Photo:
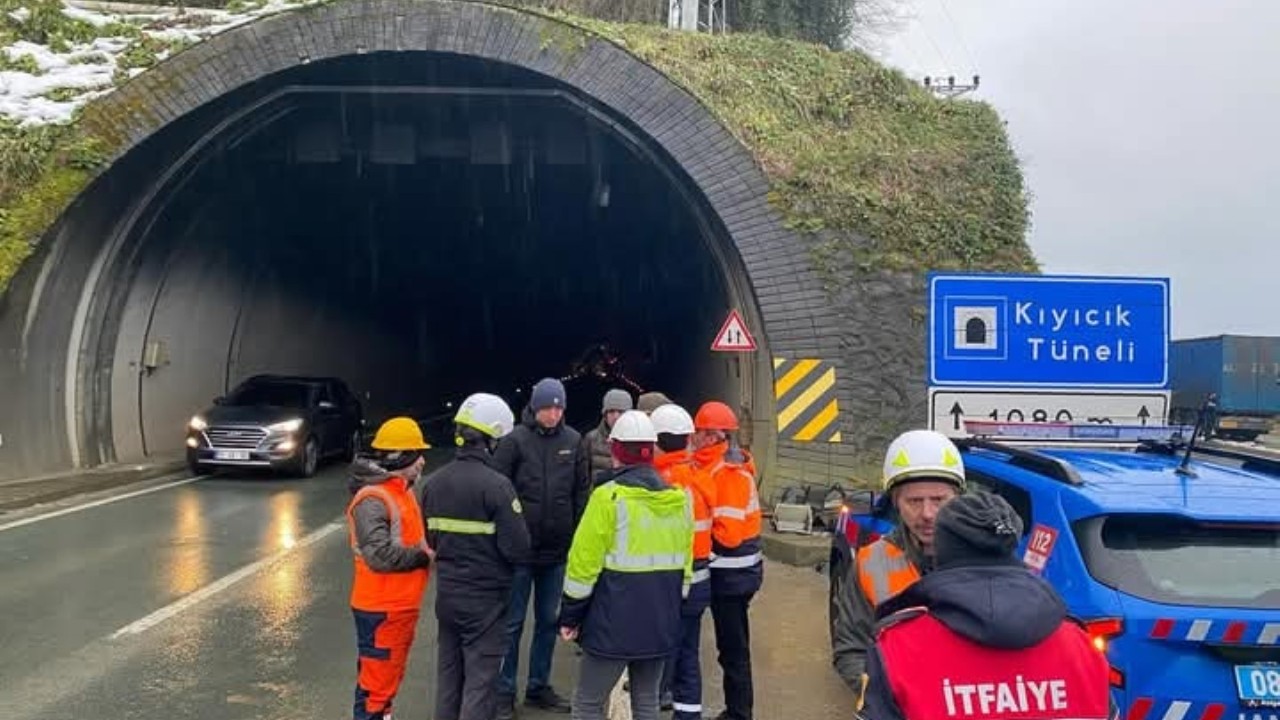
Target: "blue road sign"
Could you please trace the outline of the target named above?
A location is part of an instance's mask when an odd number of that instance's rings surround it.
[[[931,386],[1163,389],[1168,388],[1168,351],[1170,338],[1169,279],[1036,275],[956,274],[931,273],[929,277],[931,326],[928,356],[928,379]]]

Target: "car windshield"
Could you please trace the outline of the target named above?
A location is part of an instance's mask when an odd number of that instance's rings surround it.
[[[1280,524],[1197,524],[1184,519],[1164,516],[1113,516],[1106,519],[1101,530],[1102,552],[1090,554],[1090,571],[1102,581],[1122,591],[1153,601],[1170,603],[1280,609]]]
[[[301,383],[269,382],[259,382],[244,385],[229,396],[224,404],[235,406],[272,406],[294,408],[307,408],[309,393],[309,386]]]

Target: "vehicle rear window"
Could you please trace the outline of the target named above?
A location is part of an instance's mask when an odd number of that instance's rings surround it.
[[[297,383],[253,383],[240,388],[229,397],[227,404],[239,406],[273,406],[293,408],[304,408],[308,406],[309,392],[309,385]]]
[[[1123,592],[1156,602],[1175,604],[1280,609],[1280,525],[1265,524],[1197,523],[1180,517],[1141,515],[1117,515],[1093,520],[1087,524],[1081,544],[1090,573],[1098,580]]]

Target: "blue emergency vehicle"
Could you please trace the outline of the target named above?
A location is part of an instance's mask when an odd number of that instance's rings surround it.
[[[958,439],[970,485],[1002,496],[1020,513],[1026,527],[1018,551],[1028,566],[1052,583],[1109,661],[1114,698],[1124,720],[1280,720],[1280,458],[1264,453],[1217,445],[1187,446],[1193,428],[1136,427],[970,422],[970,438]],[[834,537],[831,561],[833,624],[838,622],[835,595],[851,587],[855,549],[893,527],[882,502],[866,497],[843,515]]]

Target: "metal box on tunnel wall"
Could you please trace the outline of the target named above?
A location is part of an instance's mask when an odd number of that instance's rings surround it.
[[[155,370],[164,365],[168,365],[169,359],[166,345],[163,341],[155,340],[151,340],[146,343],[142,362],[144,369],[149,372]]]

